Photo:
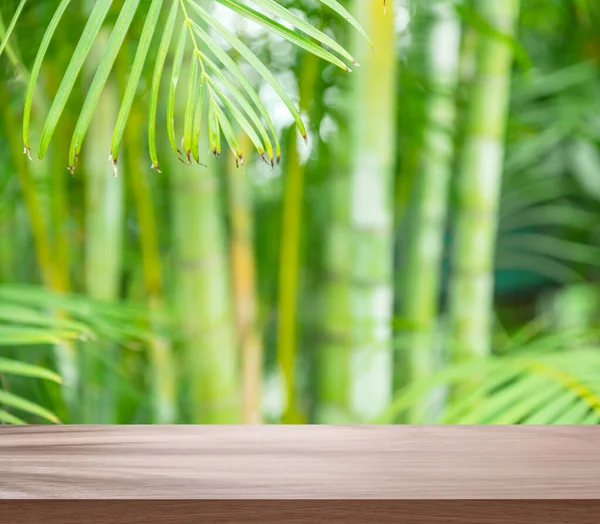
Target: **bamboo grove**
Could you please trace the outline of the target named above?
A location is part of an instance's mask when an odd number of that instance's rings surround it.
[[[600,5],[582,0],[6,0],[0,10],[0,423],[365,423],[598,424],[600,416]]]

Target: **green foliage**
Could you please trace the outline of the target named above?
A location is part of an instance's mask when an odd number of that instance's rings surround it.
[[[598,333],[587,329],[571,329],[557,335],[547,334],[514,344],[505,354],[491,357],[481,362],[449,366],[443,371],[420,383],[407,387],[399,394],[381,422],[386,423],[392,422],[416,401],[437,388],[471,380],[475,376],[479,378],[481,386],[466,396],[448,404],[435,419],[436,423],[450,424],[600,424],[600,390],[597,378],[600,371],[600,352],[598,348]],[[565,351],[565,344],[571,349]]]
[[[0,12],[0,423],[363,422],[390,401],[392,377],[396,390],[383,422],[553,424],[600,423],[600,290],[600,182],[600,3],[587,0],[522,0],[518,31],[510,35],[492,21],[496,0],[387,0],[386,9],[398,29],[381,51],[379,41],[393,32],[376,30],[367,16],[375,13],[383,27],[383,2],[368,0],[4,0]],[[447,284],[458,272],[449,255],[458,238],[485,220],[491,225],[484,243],[493,245],[494,258],[478,254],[483,238],[471,234],[474,248],[465,252],[489,293],[484,306]],[[478,361],[456,362],[465,345],[448,328],[452,302],[465,308],[467,320],[489,319],[474,326],[490,350]],[[473,86],[499,63],[485,58],[491,47],[514,56],[503,73],[511,88],[510,105],[492,103],[484,112],[476,102],[495,90]],[[506,133],[492,132],[504,155],[483,155],[469,166],[476,183],[458,186],[472,142],[490,146],[485,132],[473,140],[473,122],[506,124]],[[501,190],[491,211],[485,200],[486,169],[493,158]],[[458,47],[444,20],[461,35],[458,71],[450,56]],[[456,212],[464,196],[477,195],[459,223]],[[30,163],[23,154],[23,145],[42,159]],[[229,162],[214,160],[228,149]],[[111,296],[110,304],[90,297]]]
[[[174,137],[174,117],[172,109],[178,81],[177,67],[173,70],[167,126],[173,149],[182,161],[198,159],[199,133],[192,133],[194,113],[198,117],[197,128],[201,125],[202,111],[193,112],[198,90],[206,91],[209,104],[208,126],[217,141],[222,130],[238,163],[244,163],[233,135],[230,118],[241,125],[263,158],[266,150],[271,167],[280,157],[280,149],[268,112],[238,67],[226,54],[219,39],[223,40],[249,64],[274,90],[290,111],[302,135],[306,138],[306,129],[299,112],[289,95],[256,54],[203,6],[203,0],[171,0],[168,19],[165,25],[155,63],[149,124],[150,147],[153,167],[159,169],[155,143],[157,103],[164,63],[167,58],[174,30],[180,35],[175,57],[179,65],[188,50],[187,44],[191,44],[191,71],[186,98],[188,107],[182,152]],[[351,55],[333,39],[294,13],[273,0],[252,0],[258,10],[237,0],[215,0],[239,16],[255,21],[295,45],[345,70],[351,71],[344,61],[357,64]],[[114,25],[77,120],[69,151],[69,169],[74,173],[93,114],[140,5],[140,0],[125,0]],[[38,156],[44,157],[84,63],[112,7],[112,0],[100,0],[95,2],[48,113],[41,133]],[[124,131],[145,65],[148,59],[152,39],[158,31],[160,16],[164,0],[152,0],[145,13],[141,10],[145,20],[112,139],[111,156],[115,169]],[[71,0],[62,0],[49,23],[39,48],[29,81],[25,105],[23,141],[28,154],[30,149],[30,119],[36,83],[49,46],[67,10],[71,5]],[[345,19],[368,38],[358,22],[335,0],[320,0]],[[27,2],[22,0],[14,14],[0,45],[0,57]],[[223,65],[232,78],[225,77],[210,59],[209,55]],[[214,143],[213,152],[218,157],[222,151]],[[277,144],[274,156],[271,139]],[[256,110],[264,117],[265,122],[258,117]],[[217,117],[219,122],[219,132],[215,127]],[[272,134],[270,138],[266,126]]]
[[[59,374],[43,366],[31,364],[23,360],[23,353],[40,346],[46,347],[79,340],[84,344],[99,339],[111,339],[121,343],[147,340],[149,335],[147,331],[139,327],[146,317],[144,309],[132,306],[114,305],[92,300],[86,297],[58,295],[39,288],[28,286],[0,285],[0,352],[12,351],[16,358],[7,358],[0,356],[0,377],[13,376],[49,381],[59,384],[63,382]],[[53,412],[4,388],[5,383],[0,382],[0,422],[15,423],[24,423],[22,419],[12,414],[12,408],[31,417],[37,417],[56,424],[60,421]]]

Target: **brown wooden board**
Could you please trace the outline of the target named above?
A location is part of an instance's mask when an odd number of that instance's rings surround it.
[[[600,523],[600,430],[593,426],[550,427],[522,426],[46,426],[3,427],[0,431],[0,523],[143,522],[232,522],[265,524],[279,522],[376,523],[380,522],[449,523]]]
[[[600,499],[600,429],[594,426],[550,427],[502,426],[74,426],[0,427],[0,498],[18,498],[241,499]]]
[[[228,523],[251,524],[381,524],[389,523],[414,524],[597,524],[600,520],[600,502],[588,500],[582,501],[552,501],[546,500],[532,501],[500,500],[456,501],[342,500],[273,500],[269,501],[229,500],[212,501],[204,500],[151,500],[131,501],[117,500],[87,501],[79,500],[57,501],[21,501],[0,501],[0,524],[187,524],[198,523],[223,524]]]

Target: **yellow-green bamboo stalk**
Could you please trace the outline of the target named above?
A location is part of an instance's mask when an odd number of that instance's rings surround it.
[[[123,235],[123,178],[114,176],[112,163],[108,161],[106,144],[110,144],[111,133],[117,115],[119,100],[118,92],[114,84],[108,84],[99,102],[89,133],[88,145],[85,151],[85,174],[86,212],[85,275],[86,289],[89,295],[104,300],[115,300],[119,291]]]
[[[129,119],[129,125],[124,138],[126,147],[124,175],[130,184],[139,226],[141,254],[144,285],[150,313],[152,327],[154,332],[149,344],[151,371],[151,389],[153,413],[152,419],[154,423],[164,424],[175,423],[177,419],[177,407],[175,367],[172,344],[159,330],[159,323],[165,312],[163,280],[158,235],[158,230],[150,183],[142,168],[145,164],[140,160],[144,158],[138,130],[143,126],[143,119],[138,107],[133,105]]]
[[[454,232],[453,263],[451,282],[451,321],[455,351],[455,359],[459,361],[482,358],[490,354],[493,301],[493,265],[497,227],[497,215],[503,166],[505,134],[508,112],[513,54],[511,47],[506,41],[493,35],[481,33],[478,37],[478,48],[475,74],[471,84],[469,120],[467,124],[462,166],[459,180],[458,199]],[[479,12],[494,28],[510,36],[515,33],[520,5],[519,0],[478,0],[475,5]]]
[[[58,291],[67,292],[71,290],[70,275],[70,254],[68,224],[68,188],[67,179],[69,175],[65,167],[65,156],[68,149],[68,131],[73,124],[70,114],[66,114],[64,120],[61,124],[55,138],[55,147],[52,155],[51,170],[49,174],[50,214],[51,227],[52,231],[53,259],[55,278],[55,284]],[[56,92],[60,82],[59,72],[55,63],[50,63],[46,69],[47,82],[50,92]]]
[[[254,258],[252,206],[248,176],[245,170],[238,168],[233,158],[228,165],[228,197],[230,221],[230,248],[233,300],[236,320],[238,344],[241,356],[242,378],[242,396],[243,422],[247,424],[260,424],[262,420],[261,402],[263,353],[260,331],[258,327],[257,310],[256,270]],[[251,150],[252,144],[244,133],[240,138],[240,145],[245,154]],[[246,164],[252,166],[251,161]]]
[[[85,229],[84,260],[85,290],[90,297],[106,301],[117,301],[120,293],[123,249],[124,219],[124,196],[123,177],[114,176],[113,166],[106,153],[110,148],[113,128],[118,114],[120,99],[116,82],[112,81],[107,84],[100,99],[89,129],[89,138],[84,145],[84,164],[85,210]],[[83,415],[88,423],[115,423],[118,406],[116,389],[114,381],[115,374],[105,365],[105,361],[116,367],[119,359],[119,350],[113,343],[89,343],[83,348],[85,381],[83,395]],[[101,33],[92,51],[87,71],[93,76],[95,65],[101,56],[107,33]],[[102,351],[105,358],[101,359],[95,355],[96,351]]]
[[[317,397],[316,422],[324,423],[371,422],[389,406],[392,394],[393,364],[392,339],[393,291],[392,273],[393,257],[393,208],[396,72],[396,45],[393,4],[385,12],[382,3],[354,0],[354,14],[374,41],[374,50],[357,34],[354,38],[354,55],[362,67],[352,74],[353,87],[348,104],[349,138],[340,139],[338,166],[334,168],[331,193],[329,236],[325,264],[328,281],[325,287],[323,304],[324,342],[317,355]]]
[[[284,162],[284,186],[279,275],[278,355],[278,360],[284,383],[286,406],[282,419],[284,423],[300,423],[304,416],[301,412],[296,397],[297,317],[300,259],[300,254],[305,166],[301,163],[298,151],[298,132],[292,129],[287,150],[287,157]],[[300,75],[300,98],[299,107],[301,111],[308,111],[319,69],[318,58],[308,53],[304,58]]]
[[[50,216],[52,231],[53,253],[53,260],[55,275],[55,286],[58,291],[67,292],[71,291],[70,266],[70,260],[68,200],[69,193],[68,182],[69,173],[65,167],[63,153],[67,150],[68,144],[65,126],[62,126],[60,136],[56,136],[55,150],[52,156],[50,178],[49,182],[50,188]]]
[[[170,178],[173,216],[174,276],[177,284],[174,297],[184,357],[184,371],[190,381],[190,395],[187,406],[192,423],[239,423],[241,419],[238,356],[235,340],[235,329],[231,301],[228,264],[225,252],[224,228],[215,160],[207,156],[201,160],[208,168],[174,165],[168,174]],[[203,144],[201,151],[208,151],[208,144]]]
[[[350,387],[351,383],[350,362],[352,343],[350,287],[348,280],[352,241],[349,224],[350,212],[350,180],[348,175],[350,168],[350,158],[347,154],[348,137],[346,128],[340,128],[331,156],[337,159],[331,165],[328,180],[329,211],[324,259],[324,276],[320,333],[322,340],[314,354],[316,399],[313,416],[316,423],[339,424],[354,422],[350,408]]]
[[[453,7],[444,0],[427,5],[420,1],[418,8],[422,10],[426,46],[425,55],[429,92],[425,100],[426,121],[422,151],[421,169],[416,175],[411,199],[415,209],[410,219],[406,249],[404,253],[403,284],[401,291],[401,315],[409,331],[402,339],[400,347],[400,361],[406,368],[402,374],[412,382],[423,381],[434,372],[436,359],[434,348],[438,326],[437,322],[442,262],[448,203],[448,189],[453,166],[456,105],[455,95],[458,80],[460,49],[460,24]],[[424,422],[428,406],[427,397],[415,402],[409,414],[409,421],[413,423]]]
[[[224,218],[218,176],[225,160],[219,161],[210,154],[209,140],[204,119],[203,134],[200,138],[199,161],[205,166],[186,166],[171,156],[171,167],[165,175],[169,176],[173,231],[173,269],[175,285],[173,300],[183,357],[182,372],[186,380],[185,408],[190,422],[212,424],[241,423],[241,399],[239,353],[236,344],[234,315],[231,300],[230,266],[228,262]],[[183,127],[186,96],[176,97],[175,130]],[[180,79],[189,78],[189,66],[193,50],[190,59],[185,59]],[[208,9],[212,4],[212,0],[204,0]],[[186,92],[188,85],[182,85],[181,92]]]
[[[40,200],[36,190],[35,183],[27,157],[23,155],[22,148],[17,135],[9,132],[7,138],[11,154],[20,183],[26,208],[29,216],[39,269],[42,282],[50,288],[54,287],[54,276],[52,260],[52,245]],[[18,122],[9,103],[2,103],[1,108],[5,129],[12,130],[19,128]],[[0,83],[0,98],[8,102],[10,100],[8,91],[4,83]]]
[[[393,5],[388,5],[386,13],[380,3],[354,0],[354,14],[373,38],[374,52],[359,35],[355,35],[355,56],[362,67],[353,76],[353,101],[350,114],[352,139],[349,152],[352,156],[350,191],[350,233],[352,237],[349,283],[352,318],[348,326],[352,331],[351,380],[350,407],[354,418],[359,421],[370,421],[380,415],[388,406],[392,396],[392,338],[393,292],[392,277],[393,255],[393,188],[395,133],[396,45]]]

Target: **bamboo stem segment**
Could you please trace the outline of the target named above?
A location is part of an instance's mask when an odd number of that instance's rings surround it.
[[[497,233],[498,211],[505,147],[504,143],[509,101],[513,51],[507,42],[494,35],[480,34],[475,76],[472,81],[470,110],[464,147],[462,166],[458,183],[458,205],[454,230],[453,264],[450,288],[451,297],[450,310],[456,361],[483,358],[490,354],[493,300],[495,239]],[[520,4],[519,0],[478,0],[477,7],[479,12],[495,29],[509,36],[515,35]]]
[[[413,197],[415,212],[410,221],[403,270],[404,275],[401,300],[402,317],[408,324],[409,332],[403,337],[400,347],[400,362],[408,367],[404,374],[412,383],[425,379],[435,371],[435,360],[434,347],[438,330],[438,309],[441,279],[441,267],[444,250],[448,204],[448,189],[453,167],[456,108],[455,98],[458,76],[460,49],[460,23],[454,9],[445,0],[426,7],[421,1],[418,8],[428,12],[422,13],[427,34],[426,62],[430,89],[425,99],[425,126],[422,155],[422,166],[415,179]],[[409,417],[412,423],[424,422],[428,406],[425,399],[415,403]]]
[[[360,35],[355,35],[355,56],[362,65],[361,72],[353,77],[354,91],[353,116],[351,126],[353,163],[351,169],[350,208],[350,233],[352,237],[350,282],[351,320],[349,327],[354,335],[350,366],[352,381],[350,396],[351,411],[357,421],[369,421],[381,414],[388,407],[392,394],[392,373],[393,259],[393,208],[392,203],[394,171],[396,70],[396,36],[393,5],[388,5],[386,13],[378,3],[354,0],[354,16],[362,22],[365,29],[373,38],[374,52]]]
[[[298,423],[302,418],[297,399],[296,384],[297,358],[298,316],[297,312],[299,283],[299,274],[301,266],[300,251],[302,224],[305,166],[301,163],[298,151],[298,135],[295,127],[291,130],[286,167],[286,177],[284,184],[282,228],[279,281],[278,359],[284,383],[286,406],[283,418],[283,423]],[[304,58],[301,77],[303,81],[300,87],[300,110],[305,111],[309,108],[320,65],[314,55],[310,54]]]
[[[253,244],[253,222],[250,189],[247,172],[235,165],[235,161],[230,161],[227,167],[228,175],[228,198],[231,227],[230,240],[230,249],[233,296],[242,371],[242,396],[243,422],[247,424],[260,424],[262,420],[262,398],[261,394],[263,354],[261,335],[257,323],[257,302],[256,271]],[[252,146],[246,135],[241,135],[240,144],[245,154]]]
[[[174,167],[169,174],[171,179],[172,197],[176,288],[174,298],[183,352],[183,372],[189,381],[189,395],[186,403],[191,423],[213,423],[217,424],[236,423],[240,422],[240,399],[238,353],[235,341],[235,327],[232,310],[229,277],[230,273],[225,253],[225,243],[218,183],[213,159],[201,159],[210,167],[199,169],[191,169],[182,165]]]

